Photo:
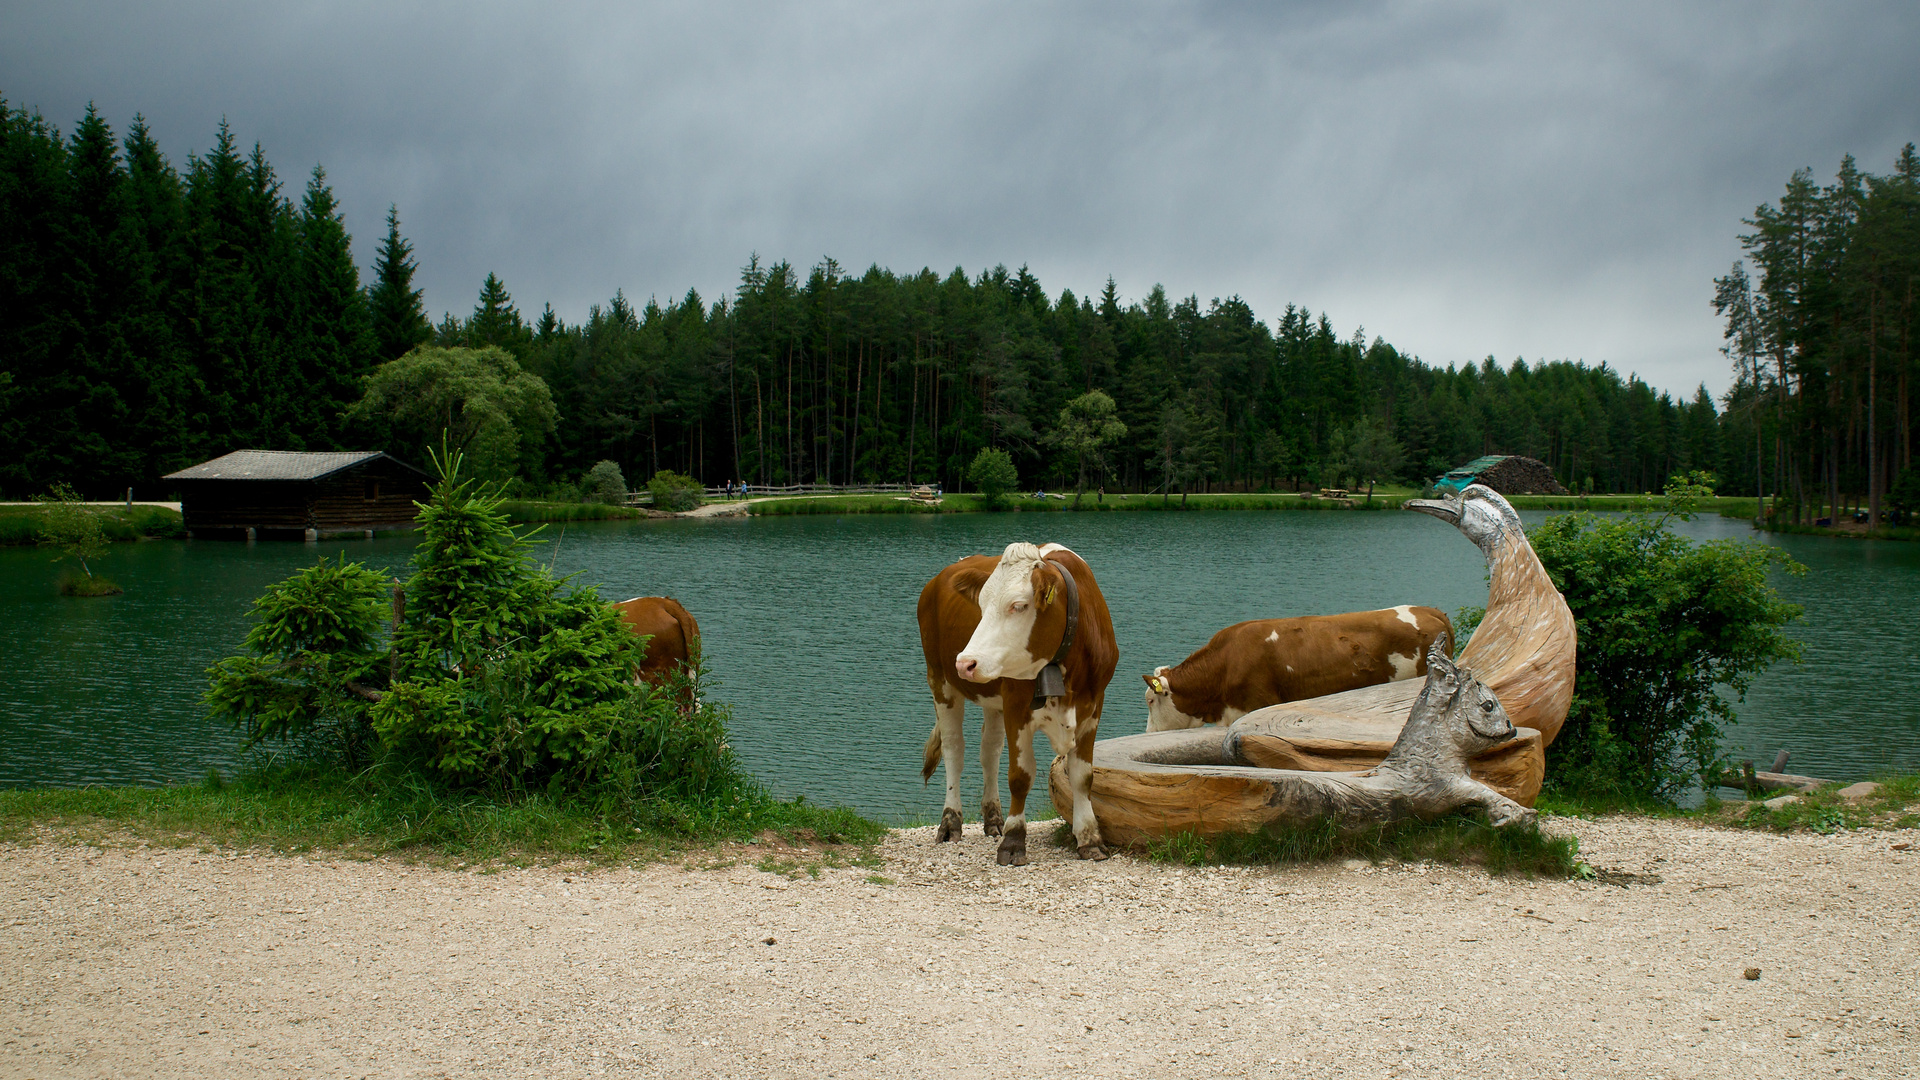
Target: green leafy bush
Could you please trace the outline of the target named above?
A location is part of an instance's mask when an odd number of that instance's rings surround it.
[[[660,470],[648,483],[648,489],[652,496],[654,509],[681,513],[702,505],[704,490],[700,482],[691,477],[668,470]]]
[[[627,493],[623,474],[618,464],[610,460],[602,460],[595,463],[583,479],[581,484],[586,499],[607,503],[624,503]]]
[[[1776,547],[1729,539],[1698,544],[1669,530],[1669,520],[1689,517],[1705,478],[1696,475],[1670,484],[1664,512],[1607,519],[1583,511],[1552,518],[1529,533],[1532,544],[1571,608],[1579,632],[1575,694],[1565,726],[1548,753],[1548,786],[1580,797],[1673,800],[1720,765],[1722,731],[1755,676],[1779,660],[1798,660],[1801,646],[1783,632],[1803,609],[1782,599],[1766,580],[1771,569],[1805,572]]]
[[[1006,496],[1018,484],[1018,473],[1008,451],[987,447],[981,449],[969,467],[968,478],[985,498],[989,506],[1003,505]]]

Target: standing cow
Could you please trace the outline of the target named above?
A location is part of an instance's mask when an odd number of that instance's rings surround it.
[[[659,686],[675,671],[690,664],[695,655],[700,632],[696,620],[678,601],[670,597],[636,597],[613,605],[629,631],[648,638],[642,660],[635,667],[635,681]]]
[[[1024,805],[1036,773],[1031,736],[1038,725],[1056,752],[1067,757],[1073,809],[1072,827],[1082,859],[1107,858],[1090,802],[1091,757],[1107,685],[1117,666],[1118,652],[1109,612],[1089,566],[1064,546],[1014,543],[997,559],[976,555],[946,568],[922,590],[918,610],[928,684],[935,700],[936,724],[924,750],[923,777],[930,777],[936,761],[944,761],[948,785],[938,840],[958,839],[961,833],[959,786],[964,754],[962,727],[965,700],[978,701],[985,715],[980,757],[984,773],[982,808],[987,834],[1002,833],[996,861],[1003,865],[1026,865]],[[1012,748],[1007,773],[1013,814],[1002,822],[996,776],[1003,737]]]
[[[1404,605],[1377,611],[1242,622],[1223,629],[1177,667],[1160,666],[1147,676],[1148,732],[1198,727],[1210,723],[1229,723],[1258,708],[1425,675],[1427,647],[1443,637],[1450,656],[1454,645],[1450,621],[1445,613],[1432,607]]]

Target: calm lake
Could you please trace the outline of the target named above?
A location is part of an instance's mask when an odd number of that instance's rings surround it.
[[[941,779],[922,787],[918,764],[933,717],[917,640],[914,604],[921,585],[951,560],[1020,539],[1067,543],[1092,564],[1112,610],[1122,655],[1100,732],[1107,737],[1144,730],[1143,672],[1181,659],[1221,627],[1242,620],[1428,603],[1449,612],[1486,601],[1483,559],[1453,528],[1412,512],[1221,512],[710,519],[549,527],[540,556],[612,599],[663,592],[680,598],[701,622],[715,685],[711,694],[733,706],[733,742],[751,769],[779,794],[850,805],[894,823],[938,819]],[[315,544],[185,541],[117,544],[101,564],[129,592],[107,600],[60,598],[48,552],[0,548],[0,786],[189,782],[241,764],[232,732],[206,722],[198,701],[208,664],[234,651],[248,627],[247,608],[264,587],[321,556],[346,555],[401,574],[413,541],[388,538]],[[1780,577],[1780,591],[1808,608],[1795,633],[1808,644],[1805,663],[1769,672],[1749,695],[1730,743],[1765,767],[1780,746],[1793,750],[1792,771],[1845,779],[1920,767],[1920,544],[1783,537],[1772,540],[1810,568],[1804,578]],[[1700,539],[1755,536],[1743,522],[1711,517],[1680,526]],[[967,805],[976,805],[978,768],[969,749]],[[970,747],[980,717],[968,710]]]

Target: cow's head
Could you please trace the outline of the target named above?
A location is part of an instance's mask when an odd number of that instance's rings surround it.
[[[1031,543],[1010,543],[992,573],[984,576],[977,570],[957,575],[954,584],[957,590],[976,599],[982,616],[965,648],[956,657],[955,665],[958,676],[982,684],[1001,678],[1033,680],[1050,660],[1064,638],[1067,620],[1067,599],[1062,578],[1068,571],[1057,562],[1043,560],[1040,549]]]
[[[1148,712],[1147,732],[1152,732],[1203,727],[1207,723],[1204,719],[1183,713],[1174,704],[1172,689],[1169,682],[1170,667],[1163,665],[1156,668],[1152,674],[1142,676],[1146,683],[1146,701]]]

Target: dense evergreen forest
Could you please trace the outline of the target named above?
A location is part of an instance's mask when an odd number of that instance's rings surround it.
[[[1345,480],[1359,444],[1390,443],[1389,472],[1416,484],[1481,453],[1520,453],[1545,460],[1568,487],[1599,492],[1655,490],[1675,470],[1716,469],[1729,492],[1787,483],[1793,493],[1887,477],[1911,458],[1906,399],[1913,237],[1856,241],[1913,182],[1911,151],[1889,180],[1851,173],[1823,192],[1798,175],[1780,208],[1761,207],[1749,245],[1763,273],[1755,288],[1738,268],[1720,290],[1731,321],[1728,354],[1742,374],[1724,412],[1703,388],[1680,401],[1610,367],[1562,361],[1437,367],[1290,305],[1271,326],[1239,299],[1172,299],[1159,287],[1126,301],[1110,279],[1098,296],[1052,295],[1025,269],[849,273],[830,258],[808,268],[750,257],[732,296],[633,303],[620,292],[571,325],[547,307],[529,318],[490,274],[471,313],[430,324],[412,280],[417,266],[394,210],[367,281],[354,265],[342,214],[319,167],[292,199],[257,145],[245,153],[223,124],[209,152],[172,166],[138,119],[121,139],[90,108],[71,133],[0,103],[0,493],[19,498],[61,480],[101,496],[132,487],[157,494],[162,473],[234,449],[358,448],[378,435],[346,418],[374,369],[422,344],[503,348],[549,388],[558,423],[519,451],[522,486],[576,482],[597,460],[615,460],[630,477],[673,468],[709,482],[940,481],[955,489],[982,446],[1009,450],[1026,485],[1072,486],[1081,460],[1059,432],[1066,403],[1097,388],[1112,398],[1126,430],[1093,478],[1116,490],[1252,490]],[[1863,286],[1832,287],[1824,278],[1862,266]]]
[[[1779,202],[1760,206],[1740,239],[1757,272],[1757,280],[1740,261],[1716,283],[1715,306],[1726,319],[1727,354],[1733,360],[1738,382],[1728,396],[1725,428],[1730,455],[1743,446],[1749,478],[1759,470],[1764,487],[1794,504],[1782,512],[1800,521],[1838,514],[1851,501],[1865,500],[1876,525],[1887,493],[1897,489],[1904,510],[1920,510],[1920,483],[1913,472],[1911,393],[1914,370],[1915,280],[1920,274],[1920,159],[1908,143],[1889,176],[1869,176],[1846,157],[1831,185],[1819,186],[1806,169],[1793,174]]]

